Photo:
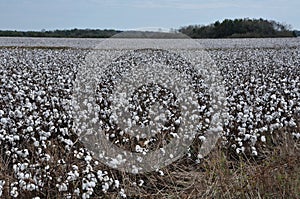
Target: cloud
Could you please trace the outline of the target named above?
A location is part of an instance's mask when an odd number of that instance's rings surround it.
[[[209,2],[201,3],[184,1],[168,0],[162,1],[148,0],[141,1],[139,1],[134,4],[132,4],[132,6],[140,8],[166,8],[185,9],[199,9],[218,8],[228,8],[236,6],[236,4],[225,2]]]
[[[215,0],[207,1],[198,1],[188,0],[184,1],[178,0],[153,0],[135,1],[133,0],[126,4],[133,7],[140,8],[146,8],[150,9],[161,8],[169,8],[187,10],[213,9],[240,8],[264,8],[268,9],[273,8],[282,8],[280,7],[287,5],[281,0],[272,0],[274,1],[268,0],[227,0],[219,1]]]
[[[237,4],[235,2],[240,2],[236,0],[229,1],[219,1],[213,0],[209,2],[205,1],[185,0],[186,1],[180,0],[129,0],[125,1],[119,0],[84,0],[85,2],[96,5],[100,6],[117,7],[123,7],[142,8],[151,9],[160,8],[164,8],[185,9],[196,9],[217,8],[226,8],[233,7]]]

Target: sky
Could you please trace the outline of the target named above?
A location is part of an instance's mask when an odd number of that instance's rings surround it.
[[[136,29],[152,29],[161,28],[163,29],[178,28],[189,25],[207,25],[218,20],[241,18],[262,18],[272,20],[291,25],[293,29],[300,30],[299,10],[300,4],[300,0],[205,0],[107,0],[0,0],[0,30],[40,30],[44,29],[48,30],[80,28],[129,30]]]

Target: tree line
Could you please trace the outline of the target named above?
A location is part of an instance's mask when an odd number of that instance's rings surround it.
[[[184,27],[182,27],[177,30],[171,32],[177,32],[182,33],[192,38],[232,38],[275,37],[294,37],[300,35],[300,31],[291,31],[291,26],[272,21],[261,19],[252,19],[246,18],[244,19],[226,19],[221,22],[217,20],[215,23],[208,25],[191,25]],[[0,37],[52,37],[75,38],[107,38],[111,37],[116,34],[121,33],[122,31],[110,29],[106,29],[102,30],[98,29],[75,29],[68,30],[58,30],[48,31],[44,30],[40,31],[22,31],[0,30]]]
[[[295,37],[297,32],[289,30],[292,28],[288,25],[283,24],[273,21],[266,20],[259,18],[261,19],[252,19],[246,18],[244,19],[233,19],[235,20],[227,19],[223,20],[222,22],[218,21],[212,24],[204,26],[205,25],[192,25],[180,28],[179,32],[183,33],[193,38],[244,38],[275,37]]]
[[[95,29],[73,29],[69,30],[64,30],[44,31],[46,30],[38,31],[9,31],[11,30],[0,31],[0,36],[7,37],[53,37],[72,38],[108,38],[112,36],[121,32],[121,31],[114,30],[110,29],[111,30],[103,29],[105,30]]]

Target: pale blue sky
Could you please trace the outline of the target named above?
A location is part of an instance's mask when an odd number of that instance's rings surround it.
[[[300,7],[300,0],[239,0],[210,0],[205,1],[201,0],[105,0],[0,0],[0,29],[21,30],[61,29],[80,28],[102,28],[125,29],[132,29],[148,27],[177,28],[187,25],[196,24],[210,24],[217,20],[222,20],[226,18],[261,18],[270,19],[285,23],[292,25],[293,29],[300,29],[299,11]]]

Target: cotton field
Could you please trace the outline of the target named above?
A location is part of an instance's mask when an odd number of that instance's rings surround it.
[[[86,63],[86,58],[97,40],[55,39],[42,39],[0,38],[0,99],[0,196],[16,198],[89,198],[109,196],[114,193],[114,197],[131,198],[132,189],[142,193],[142,188],[151,187],[165,176],[169,176],[173,173],[163,167],[149,173],[157,180],[146,178],[147,174],[137,175],[125,173],[102,163],[97,155],[78,138],[78,129],[74,128],[74,110],[72,98],[77,78],[87,78],[78,69]],[[297,144],[300,139],[300,39],[293,39],[256,39],[216,40],[197,40],[213,62],[225,91],[225,99],[222,103],[226,116],[218,128],[220,135],[218,145],[232,157],[244,157],[263,161],[268,155],[267,148],[273,144],[273,135],[289,134]],[[137,111],[133,116],[135,121],[147,124],[151,121],[151,117],[143,112],[151,112],[147,106],[157,100],[162,106],[155,111],[166,108],[169,115],[157,119],[167,121],[168,129],[161,133],[156,129],[156,138],[149,139],[144,135],[132,138],[130,133],[120,133],[109,119],[114,119],[108,111],[112,103],[106,99],[114,88],[114,74],[108,73],[110,82],[99,81],[97,100],[99,106],[100,120],[108,140],[126,150],[142,154],[159,147],[163,154],[164,146],[177,136],[180,115],[177,109],[176,98],[171,91],[157,85],[153,87],[139,87],[143,92],[136,92],[135,103],[142,103],[128,109]],[[213,107],[207,85],[202,85],[202,79],[209,78],[204,76],[189,76],[197,91],[200,118],[196,125],[198,130],[193,140],[193,145],[203,145],[206,139],[205,130],[213,120],[208,113]],[[193,165],[200,165],[205,157],[192,146],[187,147],[183,157],[178,160]],[[150,55],[164,55],[165,51],[160,51],[153,46],[150,51],[132,51],[139,65],[144,59],[151,62]],[[120,56],[113,60],[115,67],[133,61]],[[179,72],[189,71],[189,65],[178,59],[173,52],[174,63],[186,65]],[[197,53],[199,49],[190,46],[183,56],[188,57],[188,50]],[[114,73],[121,73],[124,68],[117,68]],[[120,51],[120,49],[110,48],[104,51]],[[165,188],[157,186],[153,193]],[[162,102],[159,97],[167,101],[167,105]],[[135,80],[139,77],[129,76]],[[166,63],[173,63],[168,59]],[[131,189],[127,189],[130,183]]]
[[[276,131],[284,129],[288,133],[293,134],[296,138],[299,137],[300,107],[300,82],[299,84],[300,72],[299,67],[300,61],[299,57],[300,53],[299,48],[280,49],[270,48],[265,49],[253,49],[212,51],[211,54],[217,65],[221,67],[222,73],[226,82],[226,88],[228,96],[227,101],[229,104],[229,121],[225,125],[226,133],[225,131],[226,140],[230,142],[232,148],[238,153],[246,151],[255,156],[259,155],[256,146],[266,142],[266,137]]]

